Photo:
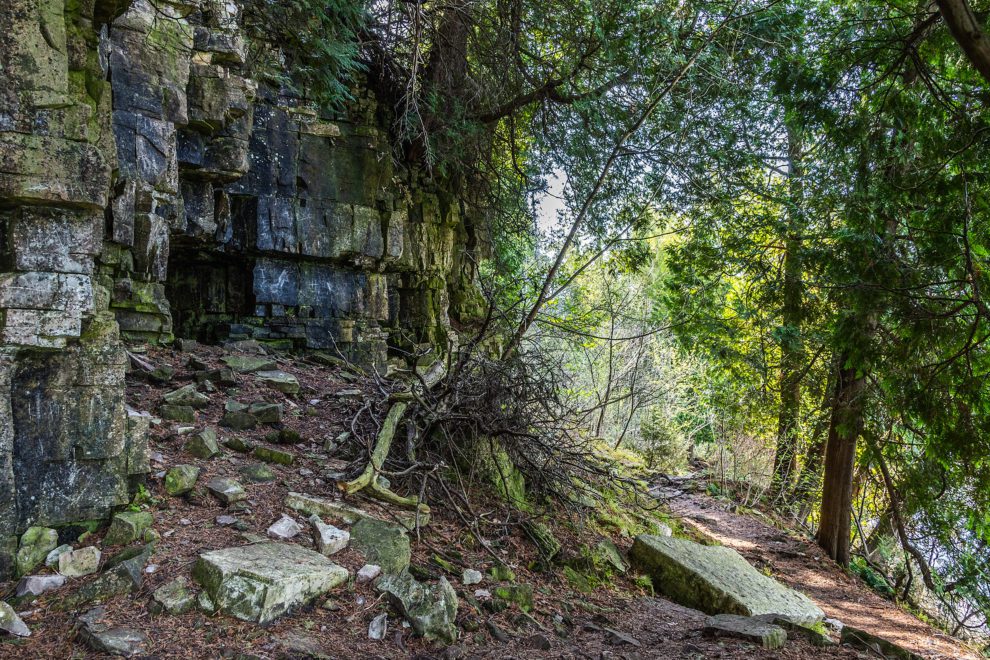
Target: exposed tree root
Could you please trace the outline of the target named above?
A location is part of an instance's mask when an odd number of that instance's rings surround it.
[[[412,497],[403,497],[380,484],[378,478],[389,452],[397,428],[408,406],[407,401],[396,401],[390,408],[378,436],[369,461],[363,472],[356,479],[338,484],[339,489],[348,495],[362,491],[379,500],[404,508],[416,510],[426,515],[430,512],[429,506]]]

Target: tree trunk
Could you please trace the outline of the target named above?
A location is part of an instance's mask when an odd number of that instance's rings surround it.
[[[850,558],[850,545],[852,490],[857,442],[863,428],[863,397],[866,387],[865,373],[857,373],[856,365],[847,365],[848,359],[844,354],[840,362],[838,377],[833,397],[831,416],[825,455],[825,465],[819,527],[816,539],[828,556],[843,566],[847,566]]]
[[[938,0],[936,2],[950,32],[968,59],[986,81],[990,83],[990,41],[966,0]]]
[[[788,124],[789,194],[788,222],[786,230],[783,278],[782,332],[780,338],[781,357],[778,429],[774,462],[774,491],[779,494],[788,492],[797,470],[797,444],[800,427],[801,380],[804,357],[801,327],[803,316],[802,250],[803,208],[803,191],[802,144],[800,130]]]

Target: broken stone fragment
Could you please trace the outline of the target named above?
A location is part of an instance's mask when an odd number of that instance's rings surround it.
[[[318,640],[299,631],[290,631],[276,636],[273,642],[282,653],[277,657],[292,658],[305,658],[309,660],[332,660],[335,656],[330,656]]]
[[[98,569],[101,556],[101,552],[94,546],[88,546],[64,554],[59,557],[58,573],[67,577],[78,577],[95,573]]]
[[[200,473],[200,468],[192,465],[182,464],[172,468],[166,473],[164,486],[167,493],[172,496],[177,496],[185,494],[189,492],[194,488]]]
[[[782,648],[787,638],[786,631],[782,628],[753,617],[730,614],[718,614],[707,619],[703,632],[705,636],[714,638],[725,637],[737,638],[752,642],[764,648],[769,650]]]
[[[66,577],[61,575],[36,575],[23,577],[16,586],[16,597],[33,596],[39,596],[46,592],[56,589],[64,585],[66,581]]]
[[[281,444],[292,445],[299,444],[303,439],[299,432],[291,429],[282,429],[278,431],[273,431],[267,434],[266,435],[266,441],[276,444]]]
[[[258,459],[270,463],[274,463],[287,466],[292,465],[295,459],[294,454],[280,450],[258,446],[252,451],[252,455]]]
[[[298,535],[302,530],[301,526],[292,518],[283,514],[281,518],[269,527],[267,531],[268,535],[279,540],[288,540]]]
[[[349,533],[334,526],[326,524],[316,515],[313,515],[308,519],[313,528],[313,535],[319,552],[326,556],[332,555],[344,549],[348,544],[350,537]]]
[[[359,583],[364,583],[372,581],[382,573],[382,569],[380,566],[373,564],[366,564],[356,573],[356,581]]]
[[[293,395],[298,394],[301,388],[297,378],[293,375],[280,370],[272,370],[268,371],[259,371],[254,374],[259,380],[276,390],[286,394]]]
[[[258,463],[249,463],[238,467],[238,471],[242,478],[251,483],[266,483],[274,481],[277,478],[274,472],[266,465]]]
[[[812,644],[819,647],[833,646],[836,643],[827,635],[813,628],[793,622],[785,617],[774,614],[768,614],[754,617],[759,620],[783,628],[786,632],[801,636],[808,640]]]
[[[241,373],[249,373],[261,371],[272,371],[277,369],[276,363],[270,359],[262,357],[247,355],[229,355],[221,358],[224,363],[236,372]]]
[[[481,572],[474,569],[464,569],[462,576],[462,583],[466,586],[473,585],[481,583],[483,576]]]
[[[62,544],[46,555],[45,562],[46,567],[52,568],[58,566],[58,559],[60,555],[73,550],[72,546],[68,544]]]
[[[153,600],[159,610],[171,615],[178,615],[192,610],[196,603],[196,597],[191,588],[191,584],[188,578],[184,576],[179,576],[156,589],[152,595]]]
[[[239,619],[265,624],[277,618],[293,607],[307,603],[345,582],[348,576],[347,570],[318,553],[296,545],[268,542],[228,548],[205,553],[200,556],[193,570],[193,577],[203,588],[203,592],[215,608]]]
[[[637,647],[641,647],[641,643],[635,638],[621,631],[612,628],[604,627],[603,630],[606,634],[606,640],[610,645],[617,646],[629,645]]]
[[[112,626],[107,622],[108,616],[106,610],[102,605],[90,610],[78,618],[79,637],[89,646],[99,653],[116,656],[131,657],[144,654],[149,640],[145,634],[138,630],[130,628]]]
[[[153,546],[146,544],[138,546],[132,546],[125,548],[105,561],[103,569],[105,572],[113,569],[127,561],[140,557],[139,563],[148,560],[153,553]]]
[[[216,369],[205,369],[199,370],[194,373],[194,377],[197,383],[214,383],[226,386],[232,386],[237,384],[237,380],[234,371],[228,367],[223,367]]]
[[[283,408],[281,404],[276,404],[265,402],[256,402],[249,405],[248,412],[256,418],[260,424],[277,424],[281,422],[283,414]]]
[[[194,339],[180,338],[176,338],[172,345],[180,352],[191,352],[199,348],[199,343]]]
[[[30,572],[44,561],[47,557],[58,545],[58,534],[56,530],[47,527],[35,526],[27,529],[20,539],[16,559],[18,575],[24,575]]]
[[[235,410],[233,411],[227,411],[220,420],[221,425],[237,431],[249,430],[254,428],[258,425],[258,420],[255,416],[244,410]]]
[[[205,408],[209,403],[209,397],[197,391],[196,385],[192,383],[167,393],[163,397],[165,403],[176,406],[189,406],[195,408]]]
[[[23,637],[27,637],[31,634],[30,630],[10,605],[0,600],[0,629],[12,635]]]
[[[211,494],[218,498],[223,503],[229,505],[247,498],[247,494],[243,487],[235,480],[228,478],[216,477],[207,482],[207,488]]]
[[[621,553],[616,545],[610,539],[603,539],[591,551],[593,561],[595,565],[600,567],[609,566],[619,573],[624,573],[629,569],[623,558]]]
[[[195,457],[203,459],[209,459],[218,456],[221,452],[217,442],[217,437],[216,432],[212,427],[208,427],[203,430],[193,435],[185,444],[184,449]]]
[[[455,623],[458,606],[457,595],[450,583],[442,576],[436,585],[421,584],[407,572],[403,572],[384,576],[376,584],[376,589],[383,593],[387,594],[392,605],[408,620],[416,634],[430,640],[434,640],[450,644],[457,640],[457,629]]]
[[[154,520],[151,512],[137,512],[129,511],[115,514],[113,518],[109,529],[104,539],[104,543],[108,545],[124,545],[132,542],[141,539],[145,531],[151,527]]]
[[[411,555],[410,541],[405,529],[400,526],[378,520],[365,518],[357,522],[350,531],[350,546],[358,550],[371,562],[380,566],[385,573],[399,573],[409,566]]]
[[[383,613],[373,618],[369,625],[368,634],[369,638],[373,640],[382,640],[386,637],[388,625],[387,613]]]
[[[163,404],[159,409],[159,413],[163,419],[183,423],[194,423],[196,417],[194,408],[190,406],[182,405]]]
[[[547,562],[551,561],[558,555],[561,550],[561,545],[559,541],[548,526],[538,521],[533,520],[523,521],[523,529],[527,535],[537,548],[542,559]]]
[[[234,451],[242,453],[250,453],[254,448],[254,444],[246,441],[241,438],[235,436],[229,438],[224,441],[224,446]]]

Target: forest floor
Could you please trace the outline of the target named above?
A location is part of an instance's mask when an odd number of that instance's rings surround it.
[[[772,577],[810,597],[829,617],[884,638],[925,657],[978,659],[980,655],[961,646],[959,641],[929,625],[868,588],[866,584],[823,557],[820,548],[805,537],[786,532],[751,513],[733,513],[733,505],[702,494],[685,493],[668,501],[670,512],[702,534],[721,544],[735,549],[757,568],[767,570]]]
[[[336,369],[286,357],[276,357],[277,367],[296,376],[303,389],[299,396],[281,394],[249,375],[238,376],[236,385],[209,393],[210,403],[198,412],[194,427],[214,426],[224,442],[235,436],[265,447],[267,428],[235,433],[218,425],[227,399],[280,402],[287,411],[281,427],[298,431],[302,443],[277,447],[294,455],[293,465],[269,465],[277,478],[266,483],[243,483],[248,495],[247,506],[235,512],[198,489],[191,497],[166,497],[161,483],[166,468],[185,462],[201,467],[200,483],[217,476],[238,478],[253,458],[231,450],[214,459],[197,459],[185,450],[178,424],[163,422],[151,426],[152,471],[148,483],[155,528],[160,535],[140,590],[104,599],[106,622],[139,631],[147,636],[141,657],[270,659],[281,658],[587,658],[597,660],[651,658],[869,658],[869,654],[841,645],[818,649],[802,638],[790,639],[782,650],[768,651],[739,640],[706,638],[701,634],[707,615],[645,592],[633,573],[617,574],[590,592],[576,587],[557,567],[538,571],[539,555],[513,515],[499,516],[497,503],[479,501],[487,514],[482,528],[491,549],[515,574],[515,582],[533,587],[534,607],[528,614],[514,608],[493,611],[475,591],[499,586],[490,573],[495,558],[471,539],[452,507],[435,502],[431,524],[412,536],[412,564],[435,579],[444,573],[459,594],[458,643],[445,648],[423,641],[391,613],[387,635],[381,640],[368,639],[369,622],[390,608],[370,584],[350,582],[331,593],[331,601],[303,607],[266,627],[196,611],[174,616],[156,615],[150,607],[153,591],[178,576],[187,576],[199,553],[249,542],[286,513],[301,518],[283,503],[290,490],[327,498],[340,497],[333,480],[354,464],[323,443],[347,428],[361,401],[345,390],[363,389],[365,396],[381,396],[376,386]],[[672,513],[707,536],[736,549],[760,568],[767,567],[777,579],[810,595],[832,617],[887,637],[930,658],[972,658],[959,645],[887,602],[819,556],[814,547],[750,516],[730,513],[728,504],[703,495],[684,493],[669,502]],[[94,603],[69,609],[63,603],[98,576],[91,574],[17,608],[33,633],[27,638],[0,637],[0,658],[102,658],[80,642],[75,621]],[[164,393],[193,380],[192,356],[200,369],[221,367],[222,349],[199,346],[192,355],[168,349],[150,349],[145,357],[156,365],[172,365],[176,376],[165,386],[128,378],[128,403],[136,409],[157,412]],[[602,540],[602,525],[590,524],[596,513],[592,509],[581,519],[553,525],[567,557]],[[354,574],[365,561],[356,550],[346,549],[331,558]],[[461,569],[474,568],[486,574],[482,584],[463,586]],[[618,527],[608,536],[624,554],[633,540]],[[102,543],[102,530],[84,542],[101,546],[106,559],[123,550]],[[385,517],[389,514],[358,495],[349,502]],[[236,512],[240,530],[219,522],[219,516]],[[15,584],[0,582],[0,598],[11,597]],[[313,546],[306,533],[291,542]]]

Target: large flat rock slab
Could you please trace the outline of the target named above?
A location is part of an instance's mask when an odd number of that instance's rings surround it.
[[[796,623],[807,625],[818,623],[824,618],[824,612],[807,597],[760,573],[733,549],[720,546],[706,546],[683,539],[646,535],[636,537],[630,555],[633,563],[651,578],[656,589],[675,602],[711,614],[734,614],[748,616],[776,614]]]
[[[308,602],[345,582],[348,576],[347,570],[318,553],[296,545],[279,543],[260,543],[206,552],[200,556],[193,570],[193,576],[199,582],[217,610],[240,619],[260,623],[268,623],[294,607]]]

